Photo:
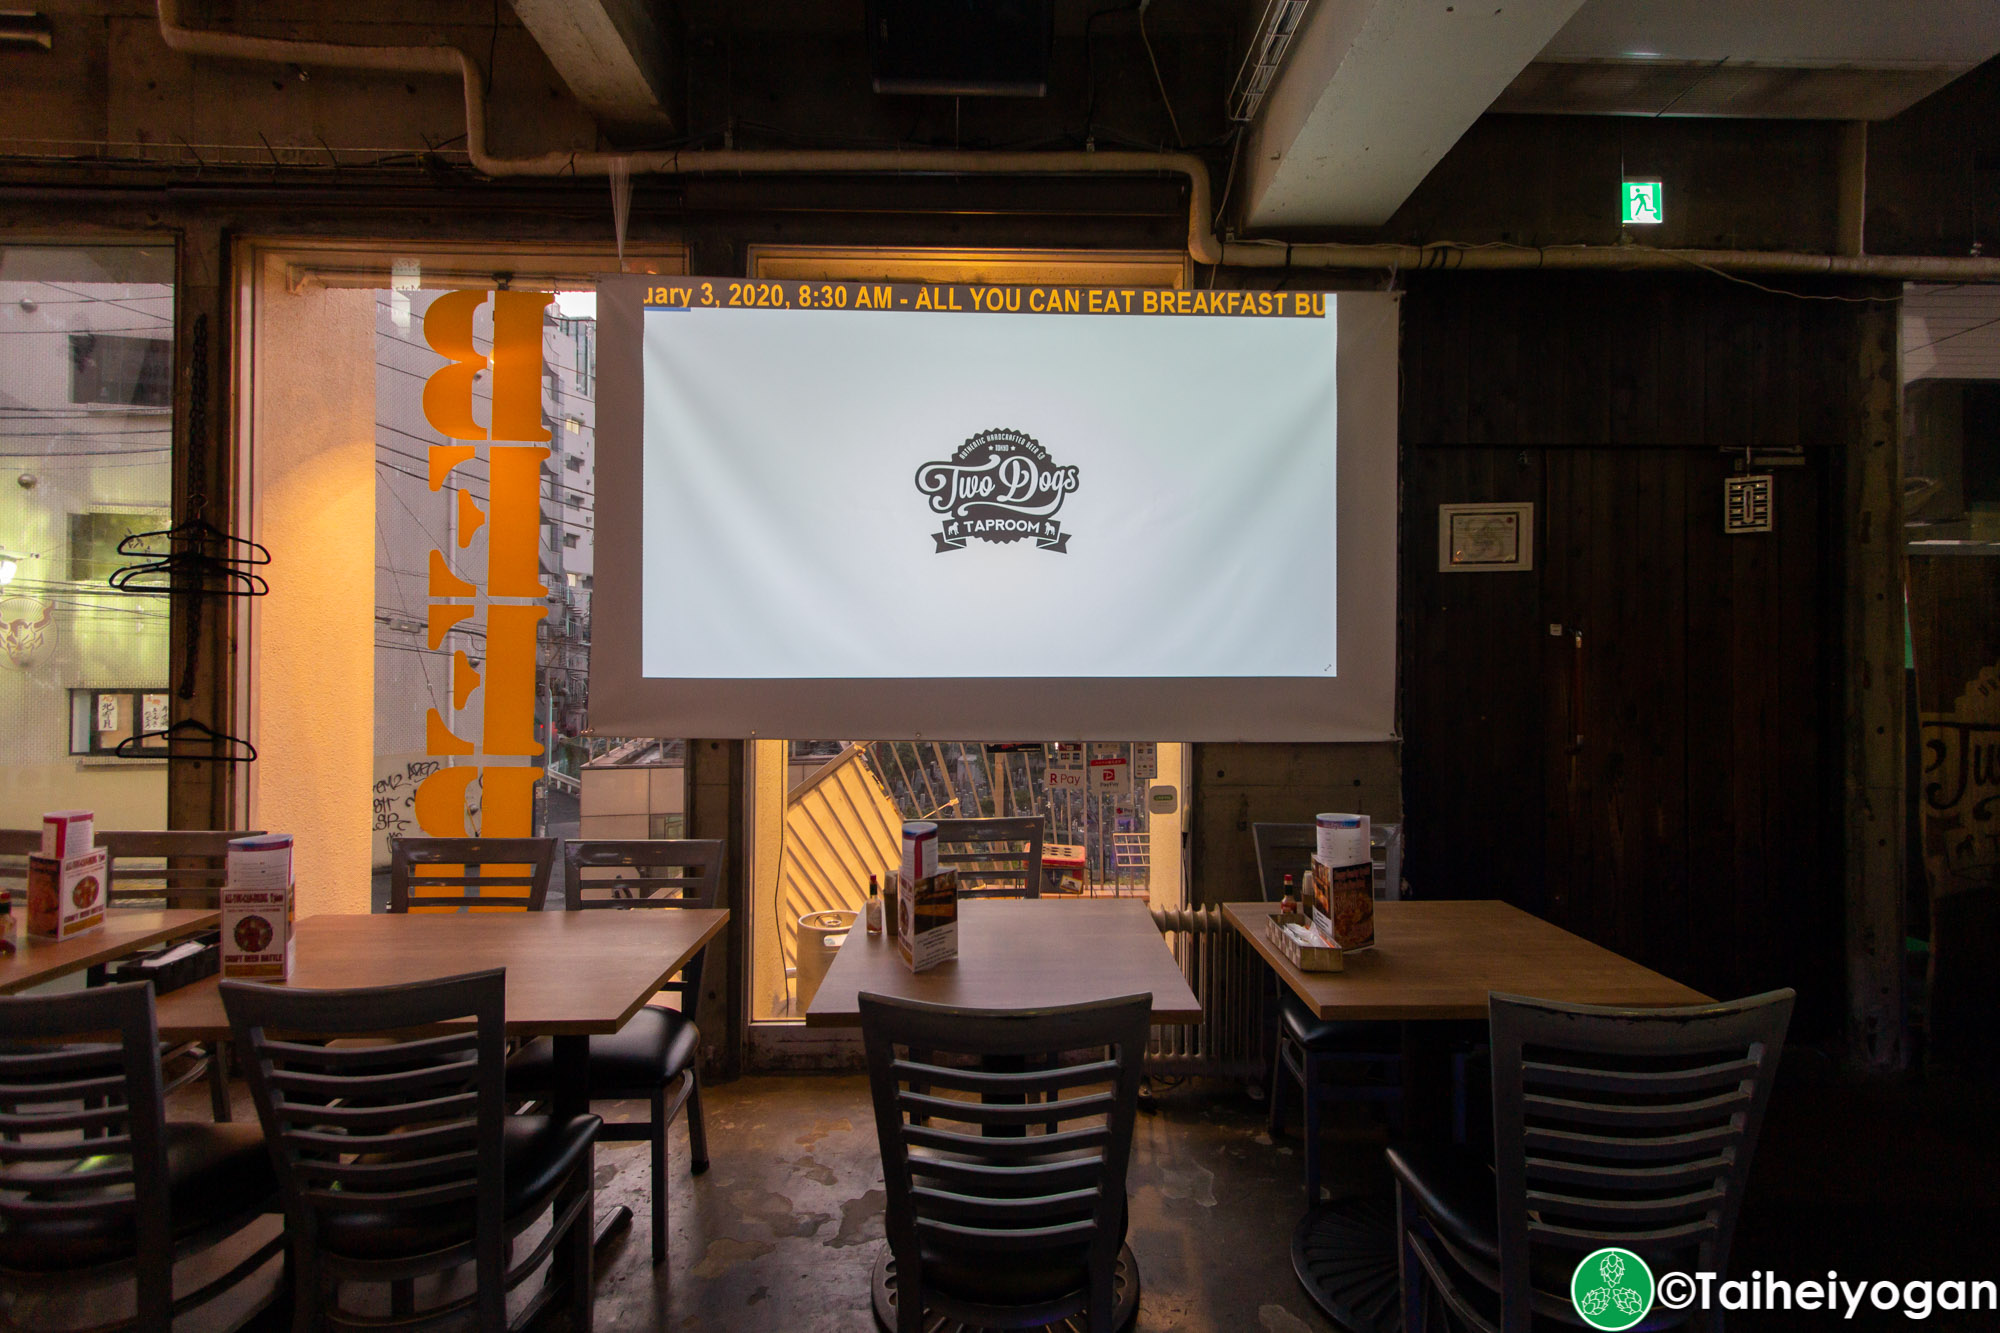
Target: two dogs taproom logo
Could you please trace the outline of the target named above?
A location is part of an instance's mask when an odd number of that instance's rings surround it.
[[[551,439],[542,417],[543,323],[550,292],[494,291],[490,353],[476,350],[473,320],[490,295],[484,290],[459,290],[436,297],[423,318],[424,339],[448,362],[427,379],[421,401],[428,424],[455,443],[428,447],[429,489],[441,491],[454,469],[483,455],[488,469],[488,501],[483,511],[467,489],[457,490],[458,547],[467,549],[482,526],[487,532],[484,587],[455,571],[443,550],[428,554],[428,647],[438,652],[451,629],[485,611],[484,672],[460,648],[451,654],[450,685],[455,711],[480,692],[483,722],[477,736],[460,736],[433,706],[426,716],[426,752],[446,761],[415,790],[413,815],[426,836],[466,837],[470,784],[481,782],[479,835],[522,838],[533,834],[533,791],[544,770],[530,762],[543,752],[535,727],[537,635],[549,595],[540,574],[541,470],[552,450],[535,445]],[[484,371],[490,386],[490,426],[480,427],[473,414],[476,378]]]
[[[937,554],[962,549],[970,538],[1000,544],[1032,538],[1038,548],[1066,554],[1070,534],[1062,532],[1055,516],[1067,495],[1078,488],[1078,468],[1057,465],[1039,442],[1016,429],[993,429],[968,438],[947,460],[923,463],[914,481],[933,512],[945,516],[941,530],[932,534]]]

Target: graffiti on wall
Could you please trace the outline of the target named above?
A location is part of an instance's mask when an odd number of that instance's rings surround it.
[[[1948,893],[2000,883],[2000,664],[1984,668],[1961,694],[1950,713],[1925,715],[1922,720],[1922,795],[1927,827],[1926,847],[1937,892]]]

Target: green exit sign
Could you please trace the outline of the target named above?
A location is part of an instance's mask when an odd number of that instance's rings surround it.
[[[1650,225],[1662,223],[1664,219],[1663,204],[1663,183],[1655,179],[1625,179],[1623,183],[1622,206],[1622,222],[1626,225]]]

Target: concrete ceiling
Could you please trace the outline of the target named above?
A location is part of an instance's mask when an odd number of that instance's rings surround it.
[[[1982,0],[1765,0],[1752,4],[1696,4],[1683,0],[1589,0],[1491,108],[1515,112],[1886,120],[2000,51],[2000,4]]]
[[[1990,0],[1389,0],[1316,0],[1244,150],[1244,220],[1255,229],[1383,224],[1479,115],[1489,112],[1877,119],[1892,116],[2000,51],[2000,3]]]
[[[650,0],[511,0],[517,15],[573,94],[607,132],[615,136],[661,130],[672,125],[671,52]]]
[[[1314,0],[1244,149],[1243,184],[1247,220],[1254,228],[1376,224],[1386,220],[1479,115],[1575,13],[1582,0]]]

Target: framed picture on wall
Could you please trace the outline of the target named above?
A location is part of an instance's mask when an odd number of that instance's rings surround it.
[[[1533,506],[1532,502],[1475,504],[1445,504],[1439,506],[1439,568],[1441,572],[1479,572],[1533,570]]]

